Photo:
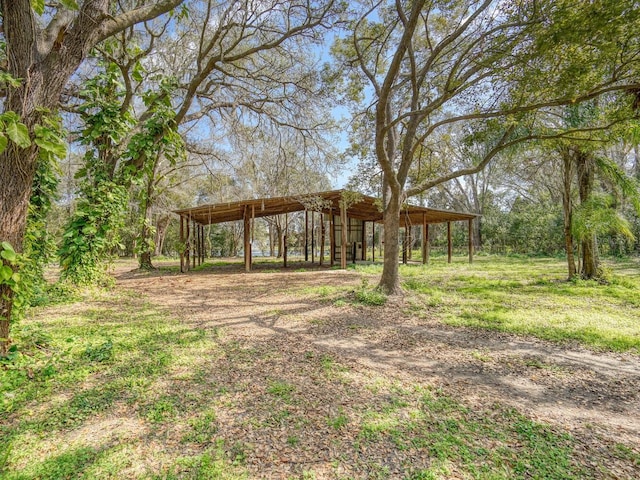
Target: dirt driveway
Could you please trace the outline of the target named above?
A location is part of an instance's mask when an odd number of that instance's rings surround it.
[[[295,357],[291,352],[318,351],[328,352],[350,364],[412,382],[428,383],[443,389],[470,407],[486,408],[495,402],[512,406],[532,419],[555,425],[578,436],[582,442],[600,441],[604,438],[640,446],[640,357],[628,354],[596,353],[577,346],[568,348],[540,340],[480,330],[450,327],[427,315],[411,315],[407,299],[393,300],[383,307],[369,307],[324,301],[310,289],[322,286],[356,288],[360,285],[362,274],[350,271],[323,270],[301,271],[260,271],[246,274],[234,269],[215,269],[187,274],[118,272],[119,288],[135,290],[148,297],[149,301],[170,311],[184,322],[197,328],[223,329],[228,337],[239,342],[267,344],[278,349],[285,359]]]

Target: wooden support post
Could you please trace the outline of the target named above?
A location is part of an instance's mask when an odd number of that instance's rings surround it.
[[[325,237],[325,224],[324,213],[320,213],[320,234],[321,238],[320,243],[320,252],[319,265],[322,266],[323,264],[324,259]]]
[[[335,260],[335,251],[336,247],[335,242],[335,217],[333,211],[331,207],[329,216],[330,222],[330,266],[334,266]]]
[[[287,260],[288,248],[287,244],[288,224],[288,214],[285,214],[285,226],[283,240],[283,264],[284,268],[287,268]]]
[[[186,246],[186,254],[185,263],[186,271],[190,271],[190,265],[191,245],[191,241],[190,228],[191,220],[190,216],[186,219],[186,238],[185,242]]]
[[[344,200],[341,204],[341,209],[340,213],[341,219],[341,269],[346,269],[347,251],[347,231],[348,225],[346,203],[345,205]]]
[[[192,258],[192,268],[196,268],[197,243],[197,238],[196,225],[195,221],[192,221],[193,241],[191,242],[193,246],[193,251],[191,256]]]
[[[194,251],[193,262],[194,268],[199,265],[199,258],[200,254],[199,247],[199,225],[194,221],[193,225],[194,235]]]
[[[427,265],[428,261],[428,241],[429,235],[428,230],[428,226],[425,213],[423,213],[422,226],[422,263]]]
[[[311,262],[314,263],[315,261],[315,212],[312,211],[311,220]]]
[[[252,248],[254,240],[255,218],[255,205],[252,205],[251,216],[251,234],[249,256],[250,254],[250,266],[252,270],[253,259],[253,255]]]
[[[469,263],[473,263],[473,255],[474,251],[473,238],[473,219],[469,219],[468,222],[468,237],[469,259]]]
[[[376,223],[374,222],[376,221],[372,222],[372,262],[375,262],[375,250],[376,246],[375,237],[376,231],[375,233],[376,227]]]
[[[201,225],[202,233],[201,237],[202,241],[202,262],[204,263],[206,259],[207,255],[207,249],[205,231],[205,225]]]
[[[288,251],[287,242],[287,235],[286,233],[283,237],[283,267],[286,268],[287,268],[287,249]]]
[[[244,252],[245,272],[251,272],[251,253],[250,230],[250,218],[248,208],[248,206],[245,206],[243,217],[244,229],[243,227],[244,247]]]
[[[407,251],[409,239],[408,225],[407,225],[405,221],[404,234],[404,238],[402,248],[402,263],[406,265],[407,263]]]
[[[197,230],[197,234],[196,238],[197,244],[197,265],[200,266],[201,264],[201,238],[200,234],[201,234],[200,224],[196,224],[195,227]]]
[[[347,236],[349,244],[349,250],[351,251],[352,263],[355,264],[356,262],[357,246],[357,242],[351,242],[350,240],[353,238],[352,233],[352,219],[348,217],[348,231]]]
[[[452,261],[452,241],[451,226],[451,222],[447,222],[447,245],[448,263],[450,264]]]
[[[362,256],[361,260],[365,261],[367,260],[367,256],[366,251],[367,253],[367,244],[366,225],[366,221],[362,220]]]
[[[185,251],[184,244],[185,246],[184,227],[184,218],[181,214],[180,217],[180,244],[182,245],[180,253],[180,272],[183,273],[185,272],[184,265],[185,255]]]
[[[304,252],[305,262],[308,262],[308,256],[309,258],[308,251],[308,225],[309,221],[308,214],[308,210],[305,210],[305,217],[304,238]],[[312,241],[312,251],[313,249],[313,239]],[[312,236],[313,234],[313,229],[312,231]]]

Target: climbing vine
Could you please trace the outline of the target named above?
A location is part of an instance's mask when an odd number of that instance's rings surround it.
[[[162,160],[167,160],[171,166],[185,158],[184,142],[178,131],[175,119],[175,111],[171,103],[171,96],[177,86],[177,81],[172,78],[161,78],[157,90],[146,93],[143,98],[149,117],[141,131],[132,138],[127,151],[127,156],[131,165],[139,165],[135,183],[139,186],[138,197],[140,208],[138,227],[138,241],[136,245],[137,252],[140,256],[140,268],[152,268],[151,255],[155,248],[154,239],[155,230],[150,215],[151,209],[157,195],[158,169]]]
[[[44,268],[52,259],[56,246],[47,229],[46,219],[54,201],[59,180],[58,160],[66,156],[66,141],[60,118],[44,111],[41,124],[34,127],[35,137],[33,141],[40,147],[30,202],[22,253],[17,253],[12,245],[7,242],[0,243],[0,256],[2,260],[0,267],[0,284],[9,288],[13,294],[13,304],[11,312],[11,321],[15,322],[22,316],[25,306],[29,305],[45,288]],[[3,114],[6,131],[13,131],[8,137],[17,143],[13,127],[6,127],[12,123],[17,124],[18,140],[27,146],[32,143],[27,133],[23,139],[21,125],[13,112],[7,112],[13,115]]]
[[[128,200],[128,189],[114,177],[118,166],[118,146],[126,137],[135,122],[129,109],[123,109],[121,100],[125,93],[119,78],[119,73],[116,65],[108,64],[100,74],[85,83],[82,93],[86,100],[79,110],[85,125],[79,142],[88,147],[84,160],[84,166],[77,172],[76,177],[82,179],[79,188],[79,197],[76,208],[65,229],[59,254],[62,269],[61,278],[76,284],[93,284],[108,281],[107,270],[110,251],[119,246],[118,232],[124,223]]]

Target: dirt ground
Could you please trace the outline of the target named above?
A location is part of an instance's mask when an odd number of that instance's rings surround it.
[[[384,307],[338,306],[299,291],[309,286],[360,286],[362,275],[358,272],[333,270],[283,271],[259,271],[246,274],[235,268],[214,268],[210,270],[180,275],[169,273],[144,273],[120,270],[117,274],[119,288],[130,289],[145,295],[152,304],[165,308],[186,323],[198,328],[223,329],[229,338],[254,345],[265,344],[277,348],[283,360],[298,358],[300,353],[311,350],[327,352],[353,367],[379,372],[409,382],[429,383],[446,389],[447,393],[468,405],[487,406],[495,402],[512,406],[532,419],[561,427],[586,442],[594,438],[622,441],[628,445],[640,445],[640,357],[631,354],[599,353],[577,346],[566,347],[536,339],[481,330],[446,326],[427,314],[421,318],[408,314],[407,299],[393,299]],[[295,369],[295,364],[282,367]]]

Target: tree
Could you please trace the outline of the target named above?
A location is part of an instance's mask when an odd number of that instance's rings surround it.
[[[332,50],[349,76],[348,93],[361,110],[358,124],[371,130],[376,160],[383,172],[385,255],[380,288],[390,293],[400,291],[398,275],[398,231],[400,206],[409,197],[459,177],[480,172],[501,150],[540,136],[527,128],[537,113],[556,106],[584,101],[614,90],[630,91],[638,87],[637,41],[633,32],[638,22],[640,6],[623,1],[576,3],[567,1],[517,2],[466,0],[447,2],[420,0],[414,2],[386,1],[363,5],[348,37],[337,41]],[[452,170],[414,184],[409,183],[409,172],[422,151],[427,151],[436,132],[444,126],[472,120],[498,123],[502,132],[476,165]]]
[[[178,17],[170,29],[145,27],[148,37],[140,39],[132,32],[100,48],[102,63],[117,73],[119,108],[112,109],[117,115],[133,117],[125,136],[110,152],[111,180],[126,188],[132,182],[145,183],[139,190],[140,234],[137,242],[141,267],[151,268],[152,238],[153,229],[148,216],[157,198],[154,188],[157,166],[168,159],[172,164],[179,161],[177,154],[179,135],[189,144],[202,143],[205,150],[216,138],[225,145],[217,150],[232,148],[236,130],[272,127],[293,130],[303,137],[311,139],[327,128],[327,120],[322,115],[317,75],[308,48],[319,39],[320,31],[330,25],[335,12],[333,1],[283,0],[259,5],[243,0],[228,2],[189,2],[189,15]],[[142,94],[143,101],[137,101],[138,113],[131,115],[132,106]],[[71,238],[74,242],[84,235],[80,228]],[[105,109],[100,109],[97,114],[103,117]],[[102,144],[111,143],[108,137]],[[173,88],[165,88],[170,81]]]
[[[147,4],[138,2],[136,7],[118,12],[110,0],[85,0],[75,9],[75,2],[65,1],[48,6],[43,2],[32,2],[28,0],[1,0],[2,34],[5,45],[3,61],[6,61],[6,72],[14,81],[5,84],[2,110],[4,115],[12,111],[20,120],[14,123],[23,134],[7,144],[0,155],[0,240],[12,246],[17,252],[21,252],[32,185],[37,167],[38,152],[42,147],[32,139],[37,138],[36,129],[44,123],[47,112],[55,112],[64,86],[95,45],[130,26],[159,16],[178,6],[183,0],[163,0]],[[0,355],[6,355],[9,342],[9,328],[14,292],[3,282],[0,286]]]

